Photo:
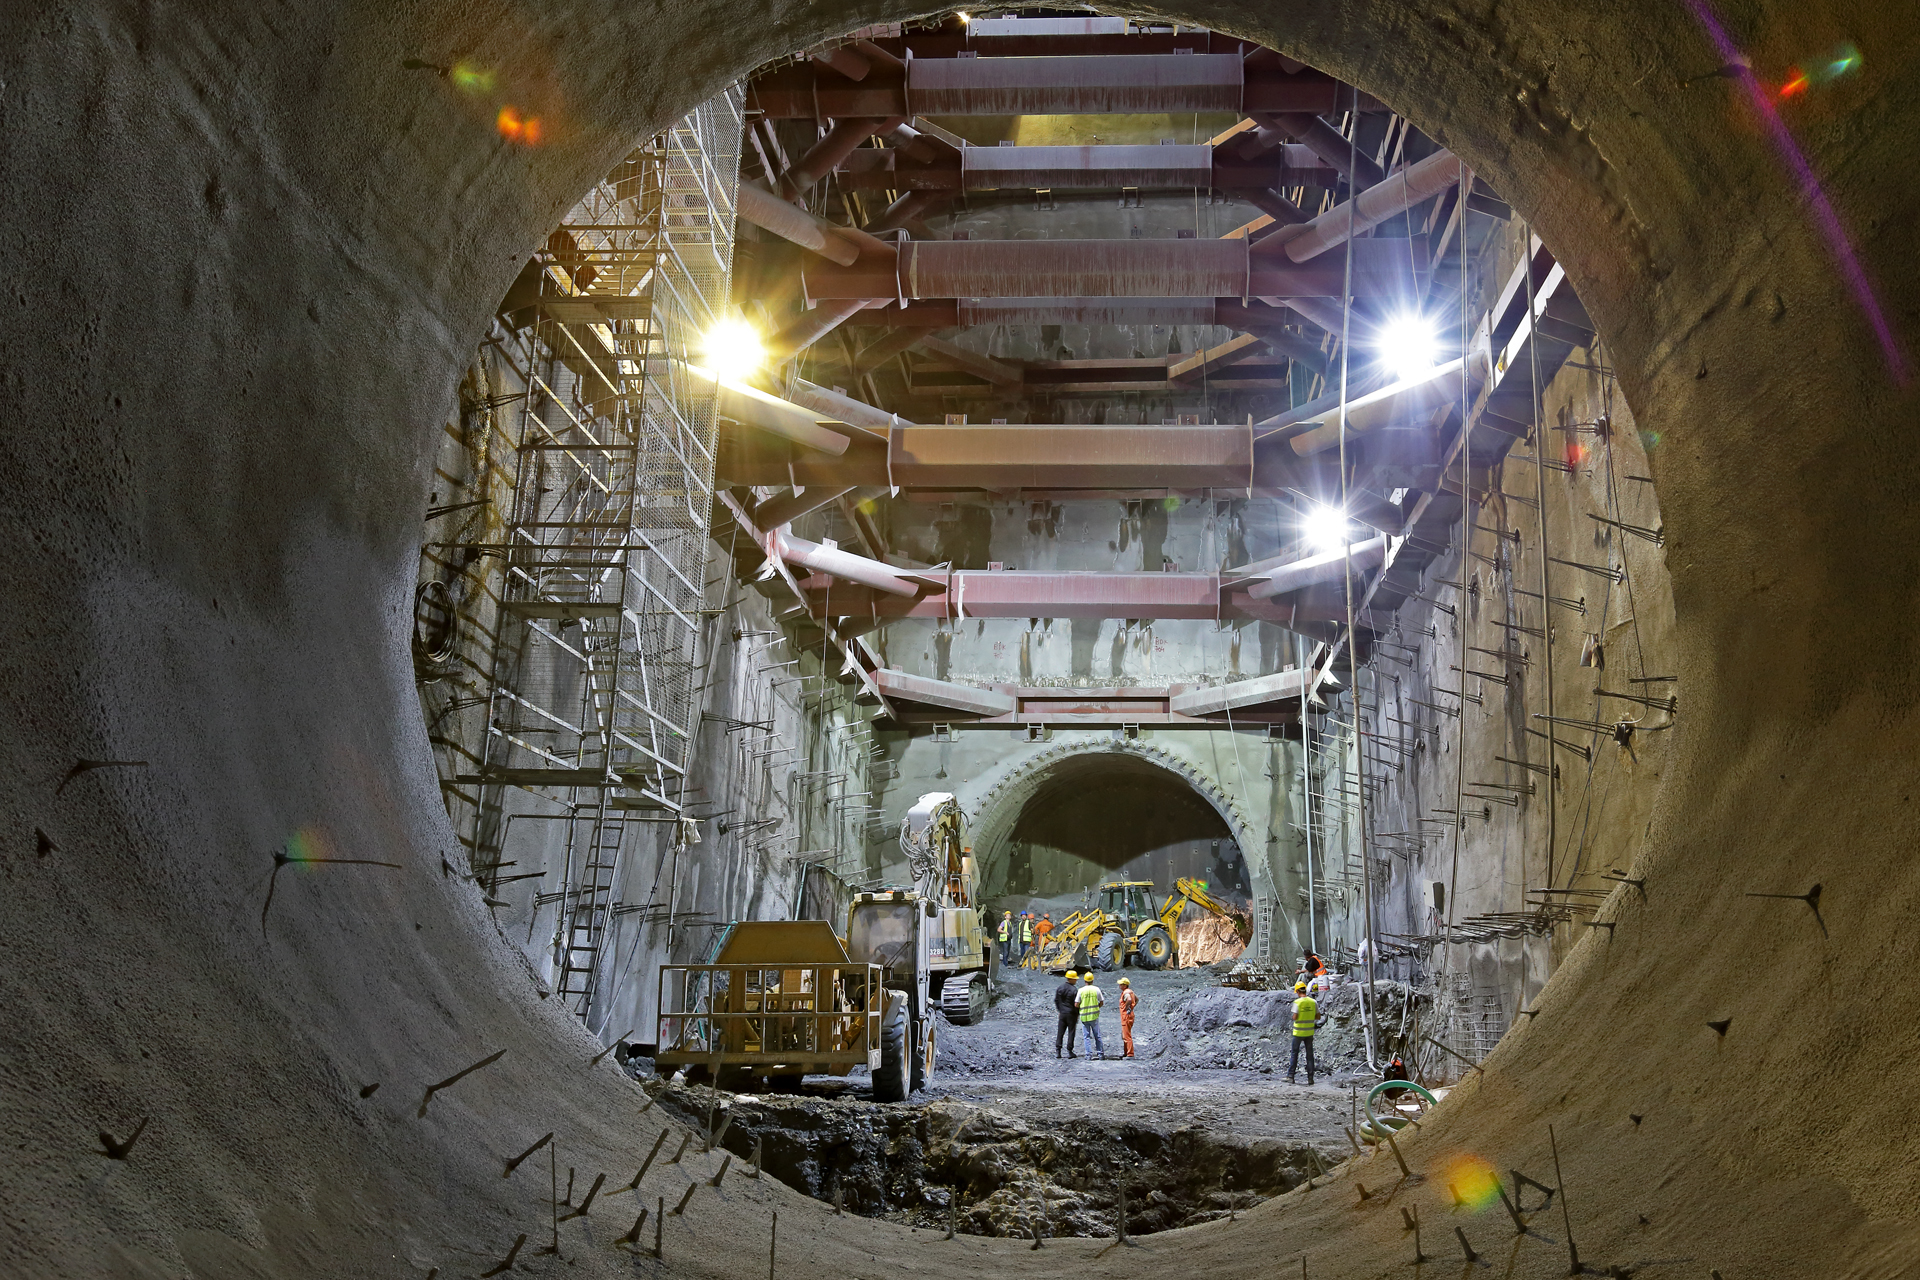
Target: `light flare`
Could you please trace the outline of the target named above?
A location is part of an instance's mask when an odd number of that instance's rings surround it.
[[[1383,359],[1399,380],[1410,380],[1430,372],[1437,362],[1438,339],[1433,326],[1426,317],[1417,313],[1406,313],[1388,320],[1379,330],[1375,344]]]
[[[511,103],[501,106],[496,117],[496,127],[501,136],[507,140],[529,146],[538,146],[542,135],[542,122],[538,116],[527,116]]]
[[[703,342],[704,367],[710,372],[722,378],[737,379],[748,376],[762,368],[767,359],[767,353],[758,331],[742,318],[734,317],[720,320],[706,332]]]
[[[1910,379],[1909,363],[1860,261],[1853,250],[1842,223],[1807,160],[1774,105],[1772,96],[1749,69],[1737,47],[1715,16],[1707,0],[1685,0],[1726,65],[1740,69],[1737,78],[1746,89],[1753,108],[1775,144],[1811,212],[1814,223],[1827,242],[1847,284],[1875,334],[1895,384],[1904,387]],[[1849,70],[1860,63],[1856,50],[1834,61]]]
[[[1339,550],[1351,543],[1351,525],[1345,512],[1337,506],[1321,504],[1310,509],[1302,520],[1301,531],[1311,545],[1325,551]]]
[[[1452,1158],[1445,1166],[1443,1179],[1456,1200],[1463,1206],[1476,1211],[1489,1207],[1500,1198],[1501,1186],[1498,1173],[1488,1161],[1469,1153],[1462,1153]]]

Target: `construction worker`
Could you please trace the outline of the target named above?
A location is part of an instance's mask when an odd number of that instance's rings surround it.
[[[1079,1056],[1075,1053],[1076,1020],[1078,1012],[1076,974],[1074,970],[1068,970],[1054,994],[1057,1017],[1056,1048],[1056,1058],[1061,1057],[1061,1045],[1064,1040],[1068,1059]]]
[[[1314,1082],[1315,1068],[1313,1039],[1319,1023],[1317,1003],[1308,993],[1305,982],[1296,982],[1294,989],[1296,997],[1293,1006],[1292,1044],[1288,1078],[1289,1083],[1297,1083],[1295,1076],[1302,1046],[1304,1043],[1307,1066],[1307,1085],[1312,1086]]]
[[[1023,963],[1031,952],[1034,939],[1034,921],[1031,911],[1022,912],[1020,923],[1020,961]]]
[[[1043,913],[1041,919],[1034,925],[1034,939],[1036,950],[1043,949],[1046,943],[1047,937],[1053,930],[1053,924],[1050,918],[1050,913]]]
[[[1103,993],[1095,986],[1092,972],[1083,976],[1083,985],[1079,990],[1076,997],[1082,1034],[1090,1048],[1089,1059],[1097,1055],[1104,1060],[1104,1049],[1098,1021],[1104,1000]]]
[[[1012,927],[1013,913],[1009,910],[1003,912],[1003,916],[998,929],[998,940],[1002,964],[1004,965],[1011,962],[1010,943]]]
[[[1134,1057],[1133,1029],[1138,1001],[1137,993],[1133,990],[1129,978],[1123,977],[1118,980],[1120,1017],[1124,1052],[1123,1057],[1130,1059]]]

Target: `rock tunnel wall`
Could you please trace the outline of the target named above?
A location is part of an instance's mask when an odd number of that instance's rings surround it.
[[[553,1217],[545,1190],[501,1163],[552,1130],[559,1163],[626,1178],[661,1127],[498,934],[474,887],[440,871],[453,846],[409,680],[408,627],[430,440],[487,314],[559,212],[638,136],[763,59],[903,9],[869,6],[689,6],[610,9],[554,2],[527,6],[85,6],[18,13],[0,62],[8,288],[0,316],[0,523],[9,605],[0,615],[7,892],[0,899],[7,1270],[17,1274],[181,1276],[464,1274],[486,1270]],[[1430,1180],[1403,1193],[1444,1219],[1440,1167],[1460,1149],[1564,1185],[1569,1224],[1587,1259],[1679,1259],[1726,1275],[1900,1276],[1917,1253],[1910,1119],[1871,1104],[1919,1012],[1912,984],[1861,981],[1915,970],[1914,778],[1912,400],[1824,227],[1828,199],[1898,344],[1920,316],[1910,139],[1920,120],[1920,16],[1888,5],[1729,4],[1727,34],[1760,73],[1842,35],[1868,48],[1865,74],[1790,123],[1825,191],[1811,206],[1727,56],[1685,6],[1521,0],[1498,11],[1374,1],[1273,10],[1192,2],[1179,16],[1251,35],[1380,94],[1482,170],[1538,223],[1604,332],[1637,424],[1668,442],[1654,458],[1675,592],[1675,670],[1688,697],[1630,891],[1618,890],[1519,1027],[1405,1152]],[[768,1211],[781,1211],[782,1267],[856,1274],[883,1251],[910,1250],[921,1271],[1083,1269],[1093,1250],[943,1255],[895,1228],[835,1220],[775,1184],[703,1196],[665,1231],[668,1265],[704,1275],[761,1274]],[[1410,1255],[1398,1214],[1311,1191],[1178,1240],[1185,1266],[1249,1271],[1306,1257],[1314,1276],[1393,1275]],[[429,68],[469,55],[511,68],[510,91],[559,122],[546,147],[514,148]],[[586,1275],[631,1269],[600,1217],[562,1227],[562,1254]],[[1563,1274],[1560,1247],[1518,1239],[1511,1274]],[[1100,1262],[1117,1274],[1166,1263],[1125,1251]],[[1818,885],[1820,905],[1744,896]],[[1498,1224],[1470,1218],[1462,1229],[1490,1248]]]

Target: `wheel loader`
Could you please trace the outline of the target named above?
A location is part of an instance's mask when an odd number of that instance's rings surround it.
[[[965,847],[966,819],[951,793],[924,794],[902,822],[900,839],[914,885],[854,895],[842,939],[826,921],[741,921],[730,926],[711,965],[662,965],[657,1063],[711,1074],[791,1079],[811,1073],[845,1074],[862,1063],[872,1069],[875,1101],[898,1102],[924,1085],[935,1064],[935,1007],[956,1026],[977,1023],[987,1012],[991,941],[980,923],[974,862]]]
[[[1156,886],[1150,881],[1107,882],[1100,887],[1097,900],[1066,917],[1048,937],[1047,945],[1025,961],[1025,967],[1059,973],[1068,969],[1110,971],[1128,964],[1153,971],[1177,963],[1177,925],[1189,903],[1221,917],[1230,913],[1196,881],[1182,877],[1157,912],[1152,904]]]

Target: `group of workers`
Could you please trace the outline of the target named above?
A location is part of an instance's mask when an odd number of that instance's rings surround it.
[[[1091,973],[1081,974],[1069,969],[1053,994],[1057,1014],[1056,1057],[1077,1058],[1076,1037],[1084,1037],[1087,1058],[1106,1058],[1099,1018],[1106,999]],[[1318,956],[1309,951],[1294,987],[1288,1081],[1295,1084],[1303,1050],[1306,1063],[1306,1084],[1311,1087],[1315,1082],[1314,1036],[1323,1022],[1313,990],[1322,989],[1328,972]],[[1133,1032],[1139,998],[1129,978],[1118,978],[1120,1016],[1124,1059],[1135,1057]],[[1003,931],[1011,932],[1009,924],[1003,920]]]
[[[998,927],[997,941],[1003,966],[1021,964],[1035,950],[1044,945],[1046,937],[1054,929],[1049,913],[1043,911],[1038,918],[1030,911],[1020,913],[1018,917],[1010,910],[1005,910]]]
[[[1105,1000],[1104,994],[1097,986],[1092,973],[1081,975],[1069,969],[1054,994],[1058,1023],[1056,1035],[1056,1058],[1061,1057],[1064,1043],[1066,1058],[1076,1058],[1076,1034],[1084,1034],[1088,1058],[1106,1057],[1099,1019]],[[1129,979],[1123,976],[1118,980],[1120,1017],[1124,1058],[1134,1058],[1133,1031],[1138,1001]]]

